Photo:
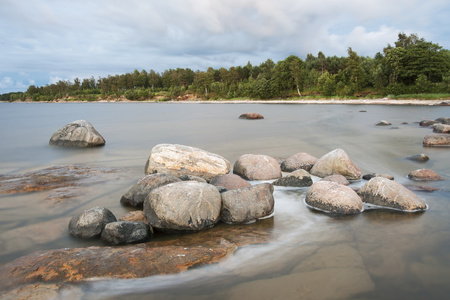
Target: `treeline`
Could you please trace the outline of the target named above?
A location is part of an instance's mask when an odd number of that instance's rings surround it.
[[[165,99],[184,99],[191,95],[207,99],[224,99],[243,98],[260,99],[302,97],[313,95],[348,97],[365,97],[387,95],[430,93],[450,93],[450,51],[432,42],[428,42],[414,34],[408,35],[400,33],[394,46],[389,45],[372,58],[360,56],[349,47],[347,57],[326,56],[320,51],[317,56],[308,54],[305,60],[293,55],[276,63],[269,59],[257,66],[250,65],[216,69],[211,67],[204,71],[196,71],[180,68],[167,70],[161,73],[145,70],[105,77],[80,79],[75,78],[73,82],[63,81],[40,87],[31,85],[25,93],[11,93],[2,95],[3,100],[20,100],[31,99],[35,101],[49,101],[59,99],[93,100],[125,98],[130,100]]]

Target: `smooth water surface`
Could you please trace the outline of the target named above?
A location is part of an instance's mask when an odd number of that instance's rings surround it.
[[[101,167],[113,167],[119,170],[117,178],[87,188],[81,196],[56,205],[43,201],[48,192],[8,195],[0,195],[0,265],[37,250],[95,245],[100,242],[84,242],[70,238],[67,232],[68,220],[77,213],[95,206],[106,206],[119,218],[130,210],[119,204],[120,197],[144,174],[144,165],[153,146],[164,142],[189,145],[222,155],[233,164],[239,156],[250,153],[282,158],[304,151],[318,158],[336,148],[343,148],[364,174],[376,172],[392,174],[403,185],[422,185],[440,188],[434,192],[416,192],[430,207],[425,213],[405,213],[388,210],[367,210],[357,216],[337,217],[308,209],[303,202],[307,188],[275,188],[275,216],[269,220],[274,240],[267,244],[242,247],[230,258],[216,265],[208,266],[175,275],[157,276],[135,280],[114,280],[81,284],[86,299],[225,299],[442,299],[450,293],[450,199],[450,148],[423,148],[421,139],[432,131],[417,124],[422,120],[450,116],[450,108],[434,106],[388,106],[260,104],[106,103],[0,103],[1,142],[0,147],[0,174],[16,174],[56,165],[76,164]],[[48,141],[53,133],[65,124],[80,119],[88,120],[106,139],[106,147],[87,149],[65,149],[49,147]],[[446,179],[438,182],[412,182],[407,177],[408,172],[422,168],[432,169]],[[264,116],[264,120],[240,120],[239,114],[256,111]],[[431,158],[425,163],[414,162],[404,158],[422,152]],[[381,119],[390,121],[394,125],[385,127],[374,126]],[[351,184],[360,188],[364,181]],[[259,226],[258,222],[247,226]]]

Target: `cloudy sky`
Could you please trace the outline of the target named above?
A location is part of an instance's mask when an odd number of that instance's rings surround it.
[[[450,1],[444,0],[250,0],[43,0],[0,0],[0,94],[13,91],[25,91],[30,84],[41,86],[61,80],[72,80],[76,77],[83,78],[120,74],[139,69],[161,71],[178,67],[204,71],[210,66],[217,68],[244,65],[249,61],[256,66],[269,58],[276,62],[292,54],[304,59],[309,52],[315,55],[321,50],[326,56],[346,56],[346,50],[349,46],[360,55],[373,56],[389,43],[394,44],[399,32],[415,33],[450,50]]]

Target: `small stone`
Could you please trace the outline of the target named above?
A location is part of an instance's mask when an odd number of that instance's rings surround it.
[[[239,116],[239,119],[246,119],[250,120],[259,119],[264,119],[264,118],[261,114],[255,113],[244,113]]]
[[[443,178],[433,171],[429,169],[420,169],[413,171],[408,174],[408,178],[412,179],[410,180],[427,181],[435,181],[444,180]]]
[[[103,230],[106,225],[111,222],[115,222],[116,218],[113,213],[109,210],[105,208],[101,207],[95,207],[91,209],[86,210],[78,215],[73,217],[70,221],[69,226],[69,233],[73,236],[83,238],[90,238],[99,237]]]
[[[429,157],[425,154],[417,154],[415,155],[414,155],[406,157],[407,159],[418,162],[425,162],[429,160]]]

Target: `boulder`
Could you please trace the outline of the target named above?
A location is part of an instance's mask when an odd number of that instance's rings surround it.
[[[340,175],[329,175],[331,176],[327,176],[324,178],[320,180],[323,181],[330,181],[343,185],[347,185],[351,184],[349,182],[344,176]]]
[[[377,126],[387,126],[392,125],[391,123],[385,120],[383,120],[379,121],[376,125]]]
[[[336,175],[334,174],[342,175],[348,180],[361,180],[361,171],[350,159],[345,151],[341,149],[336,149],[321,157],[314,165],[310,171],[311,174],[322,178],[331,175]]]
[[[221,195],[216,187],[209,184],[192,181],[183,181],[162,186],[151,191],[144,202],[143,211],[150,225],[156,228],[167,232],[188,231],[197,231],[212,227],[219,221],[219,217],[221,206]]]
[[[382,177],[386,178],[390,180],[394,180],[394,176],[393,176],[389,174],[376,173],[373,173],[369,174],[365,174],[362,178],[365,180],[369,180],[375,177]]]
[[[244,113],[239,116],[239,119],[246,119],[250,120],[259,119],[264,119],[264,118],[261,114],[255,113]]]
[[[204,179],[198,176],[190,175],[181,175],[179,178],[180,180],[185,181],[196,181],[204,183],[206,183],[208,182]]]
[[[137,243],[146,242],[154,235],[149,224],[141,222],[125,221],[120,221],[116,222],[107,223],[101,234],[101,239],[109,244],[115,245]]]
[[[407,159],[418,162],[425,162],[429,160],[429,157],[425,154],[417,154],[415,155],[414,155],[406,157]]]
[[[440,117],[442,118],[437,118],[435,121],[439,123],[444,124],[450,125],[450,118],[448,117]]]
[[[357,193],[349,187],[330,181],[318,181],[311,186],[305,198],[305,203],[312,208],[331,213],[338,214],[353,214],[360,213],[363,209],[363,204]]]
[[[238,158],[234,165],[233,169],[233,173],[238,175],[248,180],[268,180],[280,178],[282,175],[280,166],[276,159],[269,156],[263,155],[245,154]]]
[[[88,121],[82,120],[78,120],[71,123],[67,124],[57,131],[51,136],[49,143],[50,146],[71,147],[92,147],[101,146],[105,145],[105,139],[98,132]]]
[[[264,183],[228,191],[222,193],[222,208],[220,216],[221,220],[226,223],[235,224],[249,223],[268,216],[272,214],[274,210],[273,186],[269,183]]]
[[[291,156],[281,163],[281,170],[284,172],[292,172],[299,169],[303,169],[309,172],[310,170],[316,162],[317,158],[307,153],[300,152]]]
[[[231,166],[230,162],[221,156],[198,148],[181,145],[171,144],[159,144],[153,148],[147,161],[145,168],[145,174],[160,173],[166,173],[178,177],[184,175],[192,175],[201,177],[208,181],[212,178],[218,175],[228,174],[231,170]]]
[[[367,182],[359,191],[358,194],[362,197],[363,202],[378,206],[412,212],[419,211],[423,211],[427,209],[427,206],[423,200],[411,191],[399,183],[382,177],[375,177]]]
[[[439,122],[432,120],[423,120],[419,122],[419,125],[423,127],[428,127]]]
[[[224,175],[221,175],[217,176],[212,179],[211,178],[210,184],[211,184],[218,187],[223,187],[227,190],[231,190],[239,188],[251,186],[251,184],[237,175],[233,174],[228,174]]]
[[[73,236],[83,238],[90,238],[99,237],[104,229],[105,225],[111,222],[116,222],[116,218],[113,213],[109,210],[105,208],[101,207],[94,207],[79,214],[71,219],[69,225],[69,233]]]
[[[136,207],[142,207],[145,199],[150,192],[152,190],[156,188],[167,184],[176,182],[180,182],[181,180],[173,176],[168,174],[163,174],[158,173],[147,175],[139,180],[136,184],[121,197],[120,203],[124,205]]]
[[[302,169],[299,169],[281,178],[280,178],[273,182],[273,185],[277,186],[281,186],[300,187],[311,186],[313,183],[310,174],[306,171]]]
[[[450,125],[444,124],[434,124],[433,127],[433,132],[438,133],[450,133]]]
[[[450,146],[450,134],[438,133],[434,133],[436,134],[430,134],[425,136],[423,140],[423,146],[427,147],[440,146]]]
[[[408,174],[408,178],[412,179],[410,180],[425,181],[433,181],[444,180],[442,177],[433,171],[429,169],[420,169],[413,171]]]

